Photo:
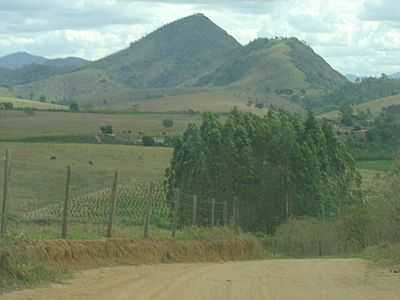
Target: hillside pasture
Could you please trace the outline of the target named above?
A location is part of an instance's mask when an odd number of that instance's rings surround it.
[[[179,114],[159,114],[143,113],[121,114],[81,113],[57,112],[37,112],[33,115],[27,115],[23,112],[17,111],[0,111],[0,140],[18,140],[35,137],[51,137],[74,136],[95,136],[102,125],[111,125],[115,132],[130,131],[135,135],[142,133],[146,135],[159,136],[164,134],[169,135],[175,135],[183,132],[186,127],[191,123],[200,123],[201,115]],[[161,122],[165,119],[171,119],[175,122],[172,128],[164,128]]]
[[[6,96],[0,96],[0,104],[3,103],[12,103],[14,108],[19,109],[23,109],[27,108],[39,110],[69,110],[69,107],[62,105],[50,103],[36,101]]]

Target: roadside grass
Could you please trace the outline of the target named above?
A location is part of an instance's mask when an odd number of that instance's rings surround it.
[[[155,181],[162,181],[172,155],[172,149],[155,147],[108,145],[78,144],[52,144],[30,143],[10,143],[0,142],[0,155],[2,156],[6,149],[10,149],[11,157],[11,174],[9,186],[9,214],[11,215],[33,211],[51,204],[62,203],[65,191],[66,167],[70,164],[72,168],[71,189],[71,196],[79,196],[106,189],[111,187],[115,170],[119,170],[119,184],[126,185]],[[3,172],[0,172],[0,182],[2,182]]]
[[[75,269],[62,264],[63,257],[58,257],[61,261],[53,264],[49,262],[44,263],[18,255],[18,244],[25,241],[25,237],[21,235],[17,237],[9,235],[9,239],[0,241],[0,294],[9,291],[17,289],[33,287],[46,284],[53,282],[61,282],[73,276],[71,272]],[[255,255],[260,258],[267,257],[267,252],[264,253],[261,245],[253,235],[249,234],[238,234],[231,228],[188,228],[177,232],[176,242],[183,241],[190,243],[188,245],[197,249],[192,253],[187,251],[183,245],[167,244],[167,254],[171,250],[170,259],[167,255],[165,262],[174,262],[174,256],[185,258],[193,257],[193,261],[197,261],[200,258],[195,255],[201,255],[201,251],[209,251],[215,255],[219,252],[218,243],[222,242],[222,244],[233,245],[229,242],[239,241],[240,249],[225,249],[225,254],[232,259],[236,259],[235,255],[239,255],[243,257]],[[96,264],[90,267],[98,267],[125,264],[125,258],[119,255],[117,249],[114,254],[110,247],[108,256],[97,260]],[[155,242],[154,247],[164,247],[158,245],[157,241],[172,241],[170,231],[166,230],[155,229],[151,241]],[[114,247],[118,247],[133,240],[137,240],[139,248],[144,237],[131,238],[111,240],[111,244],[115,241]],[[80,239],[81,237],[90,238],[87,240],[98,241],[101,239],[91,239],[95,236],[83,236],[87,233],[81,236],[76,236],[78,243],[84,243],[84,239]],[[190,241],[197,242],[205,242],[202,248],[198,246],[202,244],[191,244]],[[54,246],[58,247],[63,244],[56,240]],[[134,260],[140,259],[141,256],[147,256],[143,253],[138,253],[139,257]],[[211,261],[215,261],[215,257],[210,257]],[[130,264],[127,256],[126,263]],[[142,228],[137,227],[136,230],[142,230]],[[17,249],[15,251],[6,251],[12,249]],[[61,249],[52,249],[56,252]],[[47,238],[43,236],[40,238]]]
[[[385,243],[380,245],[370,247],[364,250],[362,254],[362,257],[372,261],[380,265],[392,267],[395,266],[399,266],[399,273],[400,271],[400,243],[394,244]]]

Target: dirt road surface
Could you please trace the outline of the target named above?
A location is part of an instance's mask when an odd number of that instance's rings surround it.
[[[44,288],[16,292],[0,296],[0,300],[182,300],[315,300],[400,300],[400,276],[389,272],[371,267],[365,261],[356,259],[316,259],[314,260],[278,260],[245,262],[218,264],[180,264],[128,267],[120,267],[87,271],[77,274],[74,279],[64,284],[59,284]]]

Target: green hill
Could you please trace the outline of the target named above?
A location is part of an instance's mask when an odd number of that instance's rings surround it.
[[[319,56],[309,47],[295,38],[287,39],[258,39],[246,46],[232,58],[214,72],[200,79],[198,85],[204,85],[219,86],[232,85],[257,88],[266,90],[268,92],[286,89],[306,89],[310,88],[319,89],[330,89],[339,87],[347,82],[344,76],[334,70]]]
[[[134,43],[128,48],[96,62],[88,67],[104,70],[110,75],[111,79],[124,84],[132,88],[155,88],[185,86],[191,85],[196,79],[221,65],[234,51],[242,47],[238,42],[204,15],[198,14],[177,21],[163,27]]]
[[[126,109],[142,107],[146,110],[150,107],[156,111],[170,110],[167,106],[171,103],[173,111],[183,111],[195,107],[201,110],[212,110],[218,105],[218,111],[229,111],[236,102],[238,107],[267,106],[272,105],[283,108],[294,106],[293,110],[297,111],[302,110],[302,99],[309,94],[320,94],[322,90],[338,88],[348,81],[333,69],[308,46],[296,39],[259,39],[244,47],[204,15],[196,14],[166,25],[145,37],[131,44],[129,48],[125,49],[100,60],[89,64],[76,71],[64,74],[59,74],[30,83],[14,86],[14,94],[28,99],[31,94],[44,95],[52,101],[67,102],[75,101],[93,107]],[[215,92],[207,93],[213,89],[219,89],[231,90],[227,95],[232,94],[236,95],[232,101],[219,96],[214,99],[223,99],[223,103],[213,103]],[[202,100],[197,95],[205,89],[206,105],[193,102]],[[149,100],[154,100],[151,105],[145,105]]]

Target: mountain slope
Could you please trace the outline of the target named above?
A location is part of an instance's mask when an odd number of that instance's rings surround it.
[[[142,39],[134,43],[127,49],[121,51],[92,64],[88,68],[98,68],[107,72],[112,79],[133,88],[149,88],[172,87],[190,85],[199,77],[209,72],[223,63],[232,52],[242,47],[238,42],[204,15],[198,14],[174,22],[159,29]]]
[[[190,110],[199,99],[199,95],[224,102],[228,111],[231,107],[231,103],[239,102],[250,107],[267,107],[271,105],[285,108],[294,105],[296,111],[302,110],[303,100],[308,94],[320,95],[321,91],[334,89],[347,83],[346,78],[337,72],[310,48],[295,38],[287,39],[259,39],[244,47],[204,15],[196,14],[166,25],[132,44],[128,48],[66,74],[59,74],[33,82],[14,86],[15,95],[27,97],[33,93],[46,96],[53,101],[71,101],[110,108],[109,104],[122,109],[123,105],[128,108],[140,106],[145,107],[144,102],[154,101],[148,107],[155,107],[163,106],[164,111],[169,109],[163,101],[173,104],[174,110],[181,104],[181,110]],[[230,101],[225,100],[233,95],[237,98]],[[210,90],[223,90],[222,94]],[[195,107],[205,108],[197,103]],[[192,99],[188,104],[185,99]]]
[[[310,48],[295,38],[288,39],[260,39],[256,40],[245,47],[232,59],[228,61],[214,72],[200,79],[197,84],[200,86],[221,86],[230,85],[252,87],[259,89],[274,90],[278,89],[335,88],[346,83],[347,79],[336,71]]]
[[[46,62],[47,60],[46,58],[29,54],[30,53],[22,52],[18,52],[6,56],[0,57],[0,68],[15,69],[29,65],[34,64],[42,64]]]
[[[90,61],[80,58],[74,57],[60,58],[52,59],[48,59],[44,57],[38,56],[33,55],[26,52],[19,52],[0,57],[0,68],[11,69],[13,70],[21,68],[32,65],[45,65],[50,67],[69,68],[78,68],[85,65]]]

